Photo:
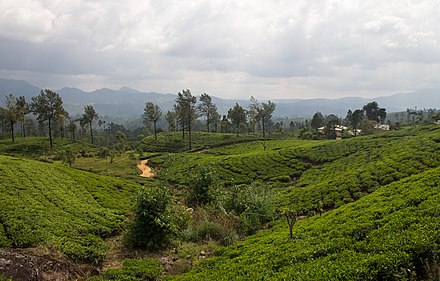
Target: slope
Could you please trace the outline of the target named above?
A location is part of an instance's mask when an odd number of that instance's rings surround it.
[[[217,251],[218,256],[203,261],[186,274],[172,278],[170,280],[392,280],[397,279],[408,280],[412,277],[426,278],[435,273],[439,255],[438,246],[440,242],[440,177],[440,168],[434,168],[425,172],[384,186],[354,203],[350,203],[319,216],[315,216],[296,223],[293,233],[293,239],[289,241],[287,224],[279,220],[271,229],[262,231],[240,243]]]
[[[133,194],[138,186],[127,181],[93,174],[54,164],[50,164],[6,156],[0,156],[0,246],[25,247],[40,245],[54,247],[75,260],[98,263],[104,259],[106,248],[102,238],[110,235],[121,229],[126,219],[124,215],[128,212]]]

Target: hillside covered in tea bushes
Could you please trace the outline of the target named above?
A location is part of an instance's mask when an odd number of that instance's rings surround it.
[[[168,280],[410,280],[416,276],[425,280],[432,277],[438,277],[440,232],[440,168],[433,168],[419,174],[379,187],[372,193],[353,203],[346,204],[321,216],[317,215],[297,222],[293,229],[293,240],[289,239],[287,224],[281,219],[270,229],[262,231],[240,243],[217,250],[216,257],[205,260],[198,264],[188,273]]]
[[[102,261],[105,256],[107,246],[102,239],[121,229],[126,220],[125,214],[130,210],[132,198],[136,190],[141,186],[125,180],[102,176],[69,168],[65,166],[0,155],[0,247],[28,247],[40,245],[51,246],[59,250],[74,260],[98,263]]]

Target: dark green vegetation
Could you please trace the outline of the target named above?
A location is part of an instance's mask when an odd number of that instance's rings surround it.
[[[158,188],[142,188],[137,194],[134,210],[135,216],[132,223],[129,226],[124,237],[127,245],[132,248],[142,248],[152,250],[161,249],[168,245],[175,231],[171,219],[171,213],[170,206],[172,198],[167,190]]]
[[[126,220],[125,214],[131,209],[131,199],[135,191],[139,186],[124,180],[101,176],[73,169],[56,164],[51,164],[5,156],[0,156],[0,246],[28,247],[39,245],[51,246],[59,250],[75,260],[98,263],[104,259],[106,252],[106,245],[102,239],[113,234],[121,229]]]
[[[94,277],[88,280],[93,281],[121,280],[128,281],[152,281],[159,277],[162,271],[162,267],[158,260],[154,259],[142,259],[138,260],[132,259],[128,259],[124,261],[122,268],[118,269],[110,269],[105,271],[98,277]]]

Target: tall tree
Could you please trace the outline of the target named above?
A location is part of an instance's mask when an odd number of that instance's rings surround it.
[[[378,116],[382,125],[383,124],[385,123],[386,115],[387,117],[386,109],[384,108],[380,108],[378,114]]]
[[[6,132],[6,128],[8,124],[6,115],[7,115],[6,113],[6,109],[2,107],[0,107],[0,123],[2,130],[3,133]]]
[[[20,119],[20,109],[17,100],[17,98],[11,94],[8,96],[6,96],[6,109],[5,113],[6,119],[9,122],[12,140],[12,142],[15,142],[14,131],[14,126],[16,122]]]
[[[192,95],[190,90],[189,89],[181,91],[182,93],[179,92],[176,99],[176,110],[178,118],[182,128],[184,138],[184,132],[186,126],[188,133],[189,149],[192,149],[191,128],[192,124],[196,118],[196,110],[195,106],[196,102],[196,97]]]
[[[91,140],[92,144],[94,144],[93,131],[93,121],[98,119],[98,115],[92,105],[85,105],[84,108],[84,112],[80,120],[80,123],[82,123],[82,126],[86,125],[90,128],[90,132]]]
[[[177,122],[177,118],[176,113],[173,109],[173,111],[167,111],[166,115],[165,113],[165,118],[168,124],[168,128],[170,132],[175,132],[177,128],[176,124]]]
[[[218,114],[216,105],[212,102],[212,98],[207,94],[205,93],[200,96],[200,103],[197,108],[201,115],[206,117],[206,120],[207,132],[210,132],[210,126],[212,122],[212,119],[213,115]]]
[[[250,98],[250,102],[248,108],[249,108],[247,112],[249,121],[249,128],[251,133],[254,133],[256,128],[256,124],[258,121],[258,109],[260,105],[259,104],[257,100],[252,96]]]
[[[257,117],[260,121],[262,125],[263,134],[263,138],[265,138],[265,131],[266,127],[270,124],[271,120],[272,114],[274,111],[276,106],[274,102],[268,101],[268,103],[262,103],[257,109]]]
[[[160,118],[162,115],[162,111],[159,106],[155,104],[152,102],[147,102],[144,109],[144,115],[143,113],[144,123],[146,124],[153,123],[153,127],[154,131],[155,139],[157,139],[157,130],[156,126],[157,122]]]
[[[235,127],[237,136],[239,135],[241,123],[242,124],[246,122],[246,113],[244,109],[237,103],[236,104],[233,108],[229,108],[227,116],[228,118]]]
[[[72,139],[75,140],[75,133],[77,129],[77,125],[74,119],[69,119],[69,121],[67,125],[67,129],[69,133],[70,132],[72,136]]]
[[[218,125],[220,124],[221,120],[221,116],[217,111],[213,111],[211,114],[211,127],[213,127],[213,129],[211,129],[211,131],[218,132]]]
[[[379,118],[379,107],[377,102],[373,101],[363,106],[363,109],[368,120],[370,120],[378,122],[380,121]]]
[[[354,131],[355,137],[357,134],[357,130],[358,126],[359,126],[364,118],[364,111],[359,109],[356,109],[352,114],[351,118],[350,123]]]
[[[30,107],[31,111],[37,115],[37,120],[41,123],[47,121],[49,130],[50,147],[53,147],[52,134],[52,121],[57,120],[60,116],[64,116],[68,113],[64,109],[62,100],[60,96],[56,92],[46,89],[41,91],[39,96],[32,97]]]
[[[311,119],[311,124],[310,124],[312,128],[314,133],[317,133],[319,128],[323,126],[324,124],[324,117],[321,112],[316,112],[313,116],[312,121]]]
[[[23,137],[26,137],[25,122],[25,117],[29,112],[29,105],[26,101],[25,97],[23,96],[21,96],[17,98],[17,104],[19,112],[19,122],[21,122],[22,131]]]

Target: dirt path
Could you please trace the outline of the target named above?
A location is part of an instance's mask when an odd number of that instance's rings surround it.
[[[148,166],[148,158],[147,160],[143,160],[137,165],[138,169],[142,171],[141,177],[154,177],[155,175],[151,168],[151,167]]]

